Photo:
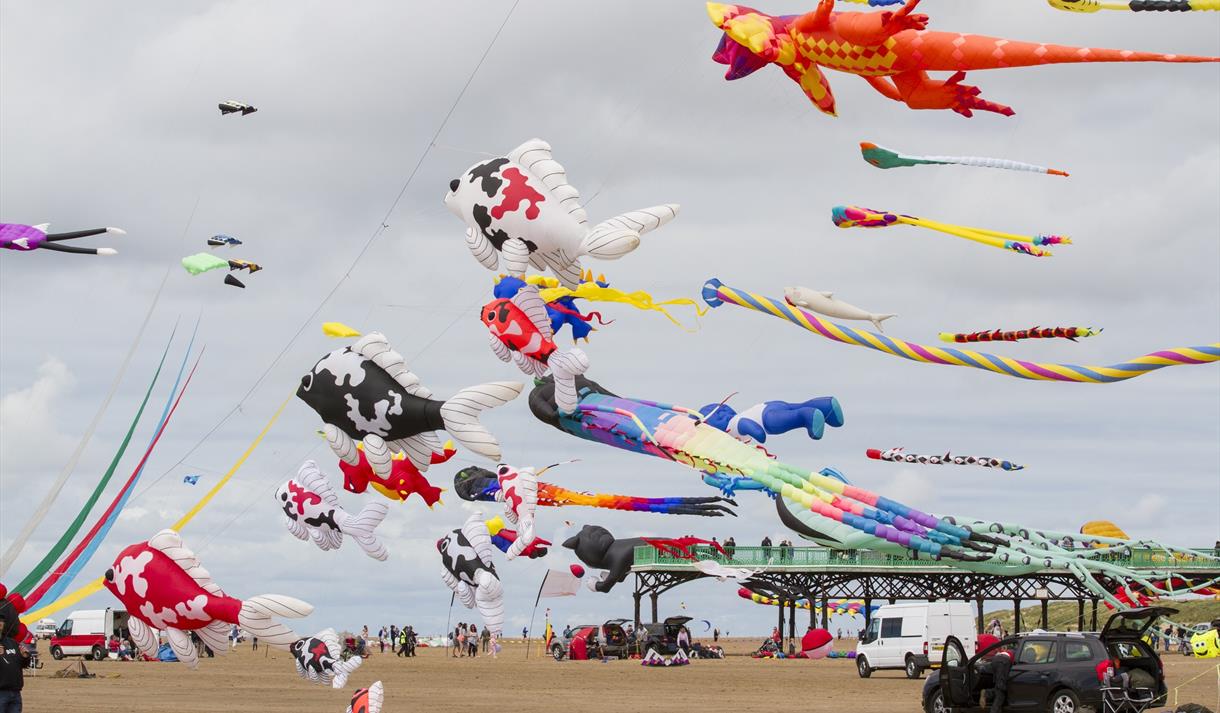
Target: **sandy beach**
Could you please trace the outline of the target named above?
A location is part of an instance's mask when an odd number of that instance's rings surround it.
[[[127,713],[131,711],[174,711],[178,713],[342,713],[354,689],[381,679],[387,692],[383,713],[425,710],[434,713],[506,710],[525,705],[535,713],[566,713],[591,709],[750,712],[797,710],[818,712],[875,711],[882,713],[919,713],[922,681],[908,681],[900,671],[875,672],[871,679],[860,680],[850,659],[800,660],[755,660],[747,655],[758,643],[753,638],[724,641],[728,655],[725,660],[699,660],[680,668],[645,668],[636,661],[555,661],[541,656],[536,641],[527,660],[521,641],[507,642],[498,658],[452,659],[441,649],[424,648],[414,660],[374,653],[353,676],[347,690],[335,691],[298,679],[288,653],[263,647],[254,653],[247,643],[228,655],[202,661],[196,672],[176,663],[86,662],[95,679],[55,679],[50,675],[70,662],[47,660],[44,668],[26,679],[25,708],[28,713]],[[1193,678],[1178,691],[1179,702],[1193,701],[1215,707],[1218,694],[1217,661],[1187,658],[1174,654],[1164,658],[1170,690]]]

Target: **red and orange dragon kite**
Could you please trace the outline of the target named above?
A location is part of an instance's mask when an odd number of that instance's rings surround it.
[[[725,79],[732,80],[746,76],[772,62],[798,83],[813,103],[824,113],[836,115],[834,98],[822,68],[832,69],[861,76],[880,93],[913,109],[950,109],[968,118],[977,110],[1013,115],[1011,107],[979,98],[979,88],[962,83],[966,71],[1052,64],[1094,62],[1218,62],[1220,58],[1074,47],[1025,42],[951,32],[926,31],[928,16],[912,12],[920,0],[907,0],[898,11],[860,12],[834,12],[834,0],[821,0],[814,11],[798,16],[770,16],[747,7],[710,2],[706,5],[711,20],[725,33],[712,59],[729,67]],[[927,71],[955,71],[947,80],[932,79]]]

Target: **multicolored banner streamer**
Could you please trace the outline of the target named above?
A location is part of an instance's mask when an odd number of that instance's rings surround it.
[[[85,520],[107,486],[124,454],[141,419],[146,406],[159,377],[174,336],[172,333],[137,412],[109,466],[76,516],[67,527],[59,539],[35,566],[12,590],[19,592],[27,592],[48,573],[61,554],[66,550],[73,539],[83,526]]]
[[[703,298],[709,306],[716,307],[728,303],[778,317],[833,341],[864,347],[908,360],[925,363],[968,367],[1022,379],[1084,383],[1111,383],[1137,377],[1165,367],[1220,362],[1220,341],[1201,346],[1166,349],[1110,365],[1077,365],[1062,363],[1032,362],[963,349],[944,348],[904,341],[873,332],[859,330],[820,318],[804,310],[791,306],[784,301],[734,289],[713,278],[703,287]]]
[[[179,531],[199,514],[202,509],[223,489],[260,444],[295,395],[295,390],[279,406],[254,439],[233,465],[211,490],[207,493],[189,510],[180,519],[169,527],[174,530]],[[28,625],[72,606],[103,589],[103,577],[98,577],[80,588],[34,611],[23,614],[21,620]]]
[[[73,550],[25,600],[32,607],[45,598],[52,602],[60,596],[89,561],[110,531],[134,490],[149,458],[159,441],[178,406],[194,374],[202,354],[197,359],[183,383],[182,377],[193,346],[195,335],[193,334],[155,432],[140,461],[111,503]]]

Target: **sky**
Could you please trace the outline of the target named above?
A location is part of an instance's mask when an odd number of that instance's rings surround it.
[[[316,359],[340,344],[321,335],[323,320],[382,332],[438,396],[484,381],[525,379],[491,354],[476,309],[490,299],[491,276],[464,248],[464,226],[441,205],[450,178],[535,136],[549,141],[595,221],[661,202],[681,203],[681,215],[620,261],[588,264],[620,288],[695,299],[707,278],[779,298],[785,285],[808,285],[875,312],[897,312],[886,333],[930,344],[938,332],[1057,325],[1105,327],[1098,338],[994,345],[994,352],[1033,360],[1105,364],[1164,348],[1216,342],[1220,326],[1220,65],[1048,66],[970,73],[987,98],[1014,106],[1015,117],[908,110],[851,76],[828,71],[840,116],[825,117],[774,67],[729,84],[710,56],[719,38],[699,1],[587,3],[521,0],[476,72],[511,3],[0,2],[0,217],[65,230],[114,225],[128,232],[86,240],[120,250],[111,258],[6,252],[0,266],[0,547],[7,547],[64,464],[96,411],[154,299],[155,309],[132,364],[67,487],[5,581],[16,582],[64,530],[113,456],[176,324],[166,372],[175,371],[197,319],[201,363],[132,500],[77,585],[103,573],[119,550],[172,523],[229,469]],[[736,393],[732,405],[836,395],[847,421],[816,442],[794,433],[767,441],[785,460],[814,469],[833,465],[858,484],[925,510],[1073,531],[1089,519],[1112,519],[1133,534],[1187,547],[1220,540],[1220,367],[1181,366],[1110,386],[1027,382],[973,370],[916,364],[825,340],[777,320],[727,305],[680,330],[658,315],[606,305],[613,322],[593,335],[590,376],[615,392],[698,407]],[[380,529],[392,556],[382,564],[350,544],[325,553],[287,533],[271,493],[309,457],[339,477],[312,410],[296,399],[224,491],[181,534],[227,592],[293,594],[317,607],[297,630],[407,624],[439,633],[450,614],[434,543],[473,509],[451,494],[433,511],[416,499],[394,506]],[[1059,12],[1038,1],[926,0],[933,28],[1075,45],[1220,56],[1220,15]],[[714,494],[687,468],[573,439],[531,418],[524,397],[483,416],[511,464],[581,460],[547,474],[571,489],[650,496]],[[604,525],[617,536],[734,536],[740,545],[788,537],[765,496],[743,493],[736,518],[704,519],[572,509],[540,512],[540,533],[559,533],[564,520]],[[1010,232],[1071,234],[1052,259],[1031,259],[914,228],[839,231],[828,214],[843,202]],[[682,612],[740,634],[769,631],[774,613],[737,599],[734,584],[702,580],[661,597],[662,616]],[[877,171],[859,158],[860,140],[912,153],[995,156],[1068,169],[1071,178],[950,166]],[[177,264],[217,232],[244,240],[232,254],[264,265],[239,291],[222,285],[219,272],[190,277]],[[542,572],[576,561],[560,547],[543,561],[501,563],[510,633],[527,624]],[[1001,457],[1028,466],[1019,473],[870,462],[865,449],[892,447]],[[612,592],[551,601],[558,624],[631,615],[630,580]],[[103,504],[140,459],[174,374],[162,376]],[[220,117],[215,104],[226,98],[254,103],[258,114]],[[428,474],[441,487],[474,458],[463,455]],[[801,13],[810,3],[774,2],[774,14]],[[376,496],[340,495],[352,511]],[[115,605],[104,591],[79,607]]]

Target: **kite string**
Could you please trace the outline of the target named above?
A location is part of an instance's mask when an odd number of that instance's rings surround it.
[[[263,382],[296,341],[341,287],[378,237],[387,229],[387,222],[396,209],[436,143],[515,11],[521,0],[516,0],[495,32],[480,58],[446,113],[389,207],[375,229],[340,278],[322,299],[255,382],[231,410],[227,413],[192,446],[181,459],[139,493],[137,497],[159,482],[166,475],[189,457],[238,411]]]
[[[61,470],[51,488],[0,559],[0,577],[4,574],[20,555],[32,534],[45,518],[80,460],[85,449],[118,390],[131,363],[157,305],[169,275],[169,270],[167,269],[140,326],[137,331],[106,395],[70,457]]]

